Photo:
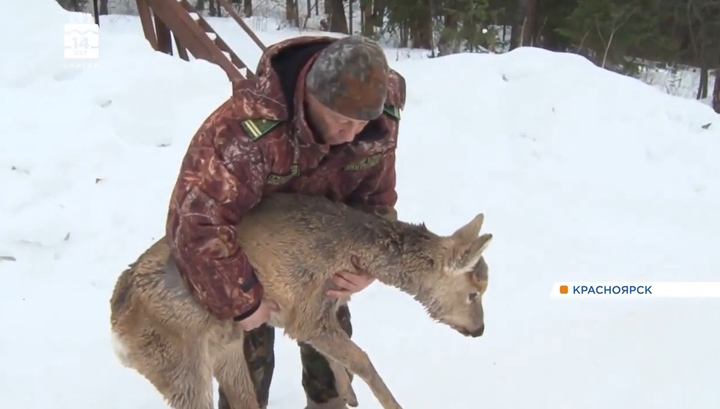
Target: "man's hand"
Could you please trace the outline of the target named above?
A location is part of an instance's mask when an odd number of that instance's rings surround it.
[[[276,311],[279,309],[278,305],[274,301],[263,299],[258,309],[251,315],[241,321],[237,322],[238,326],[244,330],[249,331],[259,327],[263,324],[269,322],[270,318],[271,312]]]
[[[353,294],[362,291],[375,281],[377,279],[361,269],[358,265],[357,257],[352,257],[351,261],[356,268],[356,272],[346,271],[338,272],[331,277],[332,282],[340,288],[340,290],[328,290],[327,295],[338,298],[348,298]]]

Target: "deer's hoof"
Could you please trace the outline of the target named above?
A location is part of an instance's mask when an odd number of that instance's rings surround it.
[[[349,406],[354,408],[358,406],[358,400],[356,395],[352,386],[349,386],[348,388],[343,391],[342,396],[343,401]]]
[[[347,405],[354,408],[354,407],[358,407],[358,401],[356,396],[353,390],[352,389],[348,391],[347,392],[343,398],[343,399]]]

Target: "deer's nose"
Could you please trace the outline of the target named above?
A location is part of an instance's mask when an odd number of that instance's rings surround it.
[[[479,328],[471,332],[470,331],[470,336],[474,338],[482,336],[484,332],[485,328],[485,324],[483,323]]]

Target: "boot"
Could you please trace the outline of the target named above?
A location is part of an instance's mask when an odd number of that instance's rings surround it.
[[[309,398],[307,398],[307,405],[304,409],[349,409],[345,402],[341,398],[337,397],[338,398],[331,398],[328,402],[322,403],[318,403],[313,401]]]

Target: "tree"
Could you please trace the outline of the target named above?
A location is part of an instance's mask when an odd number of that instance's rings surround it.
[[[631,52],[653,36],[654,16],[646,12],[653,0],[579,0],[576,7],[567,18],[567,26],[556,29],[559,33],[568,38],[573,46],[575,52],[580,53],[604,68],[611,64],[617,70],[624,66],[627,71],[631,65],[629,57]]]
[[[535,35],[538,29],[537,25],[538,19],[538,0],[515,0],[516,8],[515,6],[513,23],[511,31],[510,50],[523,46],[532,46]]]

